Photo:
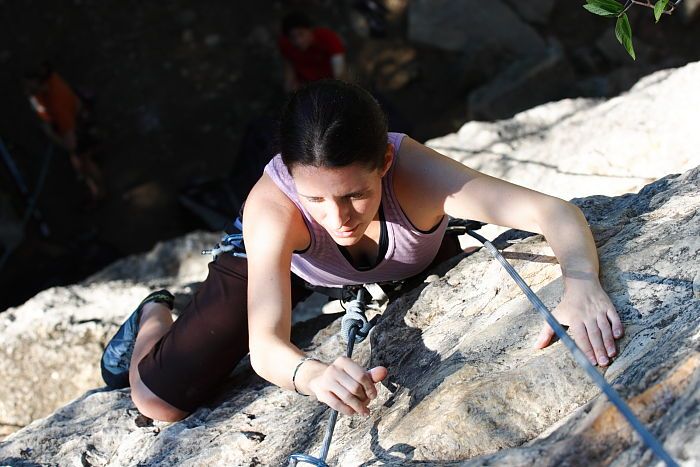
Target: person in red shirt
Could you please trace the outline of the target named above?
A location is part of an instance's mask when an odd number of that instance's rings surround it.
[[[68,152],[71,163],[79,178],[84,181],[90,192],[93,202],[99,200],[103,195],[101,184],[101,173],[92,159],[89,151],[79,147],[78,137],[81,112],[83,112],[83,105],[80,99],[62,77],[51,69],[50,65],[44,62],[37,67],[26,72],[24,78],[24,86],[32,107],[42,122],[42,129],[49,139]]]
[[[278,40],[278,48],[284,60],[284,84],[286,92],[292,92],[298,89],[301,85],[314,81],[331,78],[340,79],[344,78],[345,70],[345,48],[340,38],[330,29],[322,27],[315,27],[307,16],[299,12],[293,12],[285,16],[282,23],[282,34]]]

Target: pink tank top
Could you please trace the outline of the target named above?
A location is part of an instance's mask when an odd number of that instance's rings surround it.
[[[404,134],[388,133],[388,141],[393,144],[395,153],[392,165],[382,180],[382,197],[381,206],[386,224],[388,241],[388,247],[383,259],[370,269],[358,270],[348,261],[332,238],[320,224],[316,223],[300,203],[294,182],[279,154],[270,161],[265,168],[265,172],[288,198],[296,205],[302,214],[309,231],[311,240],[309,247],[304,251],[292,255],[291,271],[313,285],[329,287],[380,282],[405,279],[420,273],[432,262],[442,242],[448,219],[445,215],[440,223],[429,232],[420,231],[413,226],[404,213],[395,196],[393,188],[393,175],[399,156],[398,151]]]

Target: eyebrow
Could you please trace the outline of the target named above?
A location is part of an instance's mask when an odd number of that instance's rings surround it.
[[[367,188],[359,190],[353,192],[342,195],[340,196],[343,197],[350,197],[355,196],[369,192],[372,188]],[[303,197],[306,198],[322,198],[322,196],[318,196],[306,195],[299,192],[298,191],[298,195]]]

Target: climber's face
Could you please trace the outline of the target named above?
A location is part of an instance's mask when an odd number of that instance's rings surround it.
[[[350,246],[356,244],[366,233],[372,237],[378,236],[377,224],[372,222],[377,220],[382,197],[382,178],[387,173],[393,159],[393,146],[389,143],[385,157],[385,162],[381,168],[371,169],[360,163],[355,163],[342,167],[318,167],[299,165],[293,166],[291,171],[301,203],[312,218],[326,230],[336,243],[342,246]],[[373,229],[369,233],[368,228],[372,225]],[[378,242],[378,237],[372,239]]]
[[[298,49],[304,51],[308,49],[312,45],[314,36],[312,29],[308,28],[293,28],[289,33],[289,39],[292,44]]]

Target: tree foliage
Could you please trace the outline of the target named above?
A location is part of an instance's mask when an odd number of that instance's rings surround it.
[[[624,47],[633,60],[637,58],[634,49],[632,39],[632,32],[627,12],[633,5],[639,5],[645,7],[652,8],[655,21],[658,22],[663,14],[670,14],[674,11],[675,7],[682,0],[676,0],[671,2],[668,0],[657,0],[653,3],[652,0],[626,0],[624,4],[616,0],[585,0],[588,2],[582,6],[588,11],[597,15],[609,18],[616,18],[615,33],[617,39]]]

